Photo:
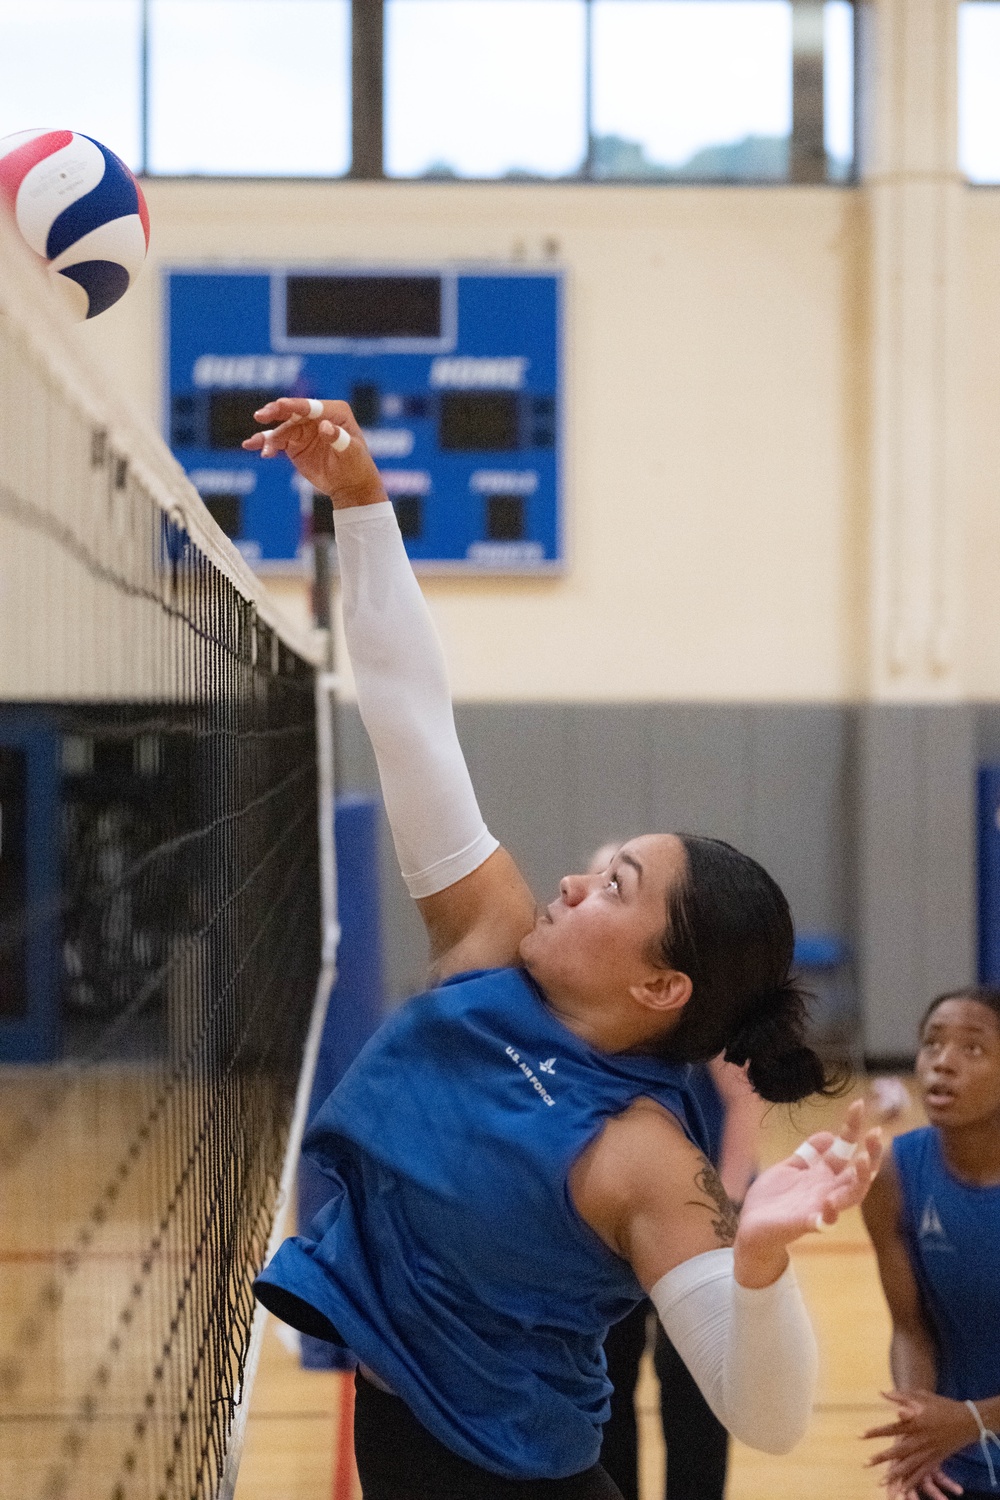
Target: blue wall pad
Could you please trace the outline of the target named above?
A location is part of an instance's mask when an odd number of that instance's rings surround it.
[[[18,709],[0,706],[0,920],[7,927],[0,940],[0,1061],[8,1063],[51,1062],[60,1056],[62,1048],[60,936],[60,740],[58,729],[41,708]]]
[[[379,821],[382,804],[374,797],[346,794],[336,804],[336,849],[339,919],[341,926],[337,982],[331,996],[318,1058],[309,1111],[310,1120],[381,1021],[385,1006],[385,992],[379,868]],[[303,1229],[330,1197],[329,1180],[303,1156],[298,1172],[298,1222]],[[309,1369],[353,1369],[353,1357],[326,1342],[302,1335],[302,1365]]]

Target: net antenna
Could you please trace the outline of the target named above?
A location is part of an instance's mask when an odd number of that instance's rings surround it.
[[[0,1307],[0,1493],[36,1500],[193,1500],[232,1493],[262,1325],[250,1284],[283,1227],[334,965],[338,938],[333,843],[333,679],[324,637],[292,627],[228,540],[148,422],[106,383],[5,213],[0,214]]]

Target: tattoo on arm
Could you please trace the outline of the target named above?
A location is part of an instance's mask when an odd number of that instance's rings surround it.
[[[703,1164],[694,1178],[696,1188],[705,1197],[697,1200],[688,1200],[687,1206],[701,1207],[713,1214],[712,1228],[721,1246],[732,1246],[735,1240],[738,1224],[737,1210],[729,1198],[718,1174],[708,1161],[703,1159]],[[705,1202],[704,1198],[712,1201]]]

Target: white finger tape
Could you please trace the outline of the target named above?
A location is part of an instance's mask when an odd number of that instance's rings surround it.
[[[813,1217],[812,1226],[815,1231],[820,1233],[825,1232],[833,1227],[833,1225],[825,1221],[822,1213],[818,1213]]]
[[[843,1138],[838,1136],[834,1140],[829,1148],[829,1155],[839,1160],[850,1161],[853,1157],[857,1148],[856,1143],[849,1142]]]
[[[350,435],[345,428],[340,428],[338,435],[334,440],[332,444],[333,450],[338,453],[345,452],[351,441]]]
[[[322,401],[314,398],[309,398],[309,410],[308,417],[314,420],[318,420],[322,418],[324,410],[324,406]]]
[[[797,1148],[793,1154],[799,1157],[809,1166],[813,1165],[821,1159],[821,1154],[809,1141],[805,1141]]]

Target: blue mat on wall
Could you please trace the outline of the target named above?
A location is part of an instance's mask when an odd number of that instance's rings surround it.
[[[385,1010],[385,996],[378,846],[380,802],[369,796],[348,794],[337,799],[335,824],[339,920],[341,925],[337,982],[330,998],[308,1113],[311,1119],[380,1022]],[[298,1172],[298,1224],[303,1230],[330,1196],[328,1179],[303,1156]],[[302,1365],[310,1369],[354,1369],[354,1356],[323,1341],[304,1335],[301,1339]]]

